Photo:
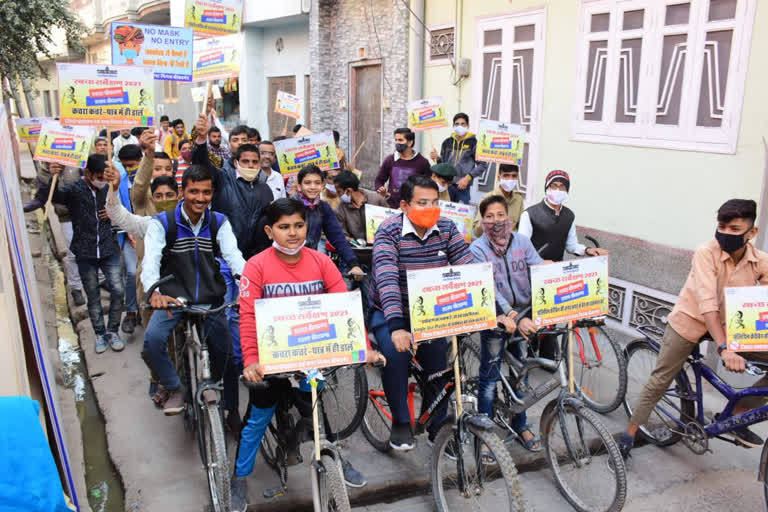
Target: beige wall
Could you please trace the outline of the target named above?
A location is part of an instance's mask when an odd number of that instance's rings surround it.
[[[758,200],[762,184],[764,153],[761,137],[768,136],[768,102],[765,98],[765,85],[768,80],[768,2],[759,1],[754,26],[738,145],[735,155],[653,149],[570,141],[575,69],[575,55],[579,0],[484,0],[480,2],[457,0],[459,7],[460,57],[473,58],[474,27],[477,18],[542,7],[546,8],[546,42],[539,178],[540,183],[548,170],[562,168],[571,172],[572,186],[568,205],[577,213],[577,224],[674,247],[691,249],[710,238],[715,229],[714,213],[721,203],[734,196]],[[450,84],[451,71],[449,66],[429,67],[425,68],[425,97],[441,95],[446,98],[449,112],[472,110],[472,87],[480,83],[471,77],[456,88]],[[426,25],[454,23],[454,2],[446,0],[427,0]],[[448,129],[432,134],[436,145],[448,134]]]

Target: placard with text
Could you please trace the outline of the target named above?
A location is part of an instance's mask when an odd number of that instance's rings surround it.
[[[768,286],[753,286],[749,287],[729,287],[725,289],[725,317],[728,349],[734,351],[768,351]]]
[[[443,97],[432,97],[407,103],[408,127],[413,131],[422,131],[449,126],[446,116],[446,111]]]
[[[13,120],[16,126],[17,134],[21,143],[36,143],[40,135],[42,127],[42,123],[46,121],[53,120],[53,118],[46,118],[17,118]]]
[[[445,201],[439,201],[439,205],[441,210],[441,216],[453,221],[459,231],[464,237],[468,244],[472,242],[472,225],[476,210],[476,206],[461,203],[457,203]]]
[[[524,146],[525,128],[520,125],[489,120],[480,119],[477,135],[476,159],[482,161],[509,164],[522,165]]]
[[[185,0],[185,15],[184,26],[193,29],[197,33],[212,36],[235,34],[240,33],[242,21],[243,0]]]
[[[295,137],[278,141],[274,144],[282,178],[294,177],[306,165],[313,164],[325,171],[338,168],[339,164],[334,140],[332,132],[325,132],[299,137]]]
[[[188,82],[192,80],[193,30],[179,27],[137,24],[131,23],[111,22],[111,45],[112,64],[119,65],[136,65],[152,67],[155,80],[163,80]]]
[[[197,82],[231,78],[239,76],[242,51],[242,38],[241,33],[227,36],[214,37],[206,39],[198,39],[194,41],[193,68],[193,81]]]
[[[282,91],[277,91],[276,100],[274,112],[296,119],[301,118],[301,98],[295,95]]]
[[[39,139],[35,149],[33,159],[39,161],[57,163],[67,166],[81,168],[85,167],[94,135],[94,129],[90,127],[81,127],[63,126],[55,120],[46,120],[42,125]]]
[[[375,234],[382,222],[391,216],[395,215],[402,214],[402,210],[383,207],[369,204],[365,204],[365,217],[366,237],[367,243],[371,244],[374,242]]]

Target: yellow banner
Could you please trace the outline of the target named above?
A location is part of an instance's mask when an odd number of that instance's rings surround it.
[[[258,337],[259,359],[266,374],[280,373],[323,368],[365,362],[367,346],[360,291],[344,293],[322,294],[257,300],[254,304]]]
[[[518,125],[489,120],[480,120],[477,136],[476,159],[482,161],[509,164],[521,165],[524,151],[525,127]]]
[[[42,127],[42,123],[49,120],[53,120],[53,118],[17,118],[14,120],[20,143],[36,143],[40,135]]]
[[[64,126],[53,120],[48,120],[42,123],[40,136],[37,143],[33,159],[38,161],[58,163],[63,165],[81,168],[85,167],[94,133],[93,128]]]
[[[439,205],[441,210],[441,216],[453,221],[459,231],[464,237],[468,244],[472,242],[472,225],[476,210],[475,206],[460,203],[456,203],[445,201],[439,201]]]
[[[408,117],[408,126],[413,131],[423,131],[441,127],[450,126],[445,116],[446,112],[444,105],[444,99],[441,97],[433,97],[407,103]]]
[[[768,351],[768,286],[753,286],[751,287],[730,287],[725,289],[725,301],[727,342],[730,351]]]
[[[198,39],[194,41],[193,67],[193,82],[205,81],[232,78],[239,76],[240,70],[242,39],[240,34],[225,36],[204,39]]]
[[[92,126],[123,127],[152,126],[155,107],[153,69],[148,67],[80,64],[69,64],[61,63],[57,65],[59,86],[61,124],[71,126],[88,125]]]
[[[609,310],[608,291],[608,257],[602,256],[531,266],[531,277],[533,320],[535,325],[539,327],[586,318],[591,318],[608,314]]]
[[[240,32],[242,20],[243,0],[186,0],[184,27],[193,28],[196,34],[203,34],[211,36],[235,34]]]
[[[295,176],[305,165],[314,164],[323,170],[338,169],[339,165],[335,144],[332,132],[324,132],[301,137],[295,137],[278,141],[274,143],[281,174],[285,179]]]
[[[366,239],[368,244],[372,244],[374,242],[375,234],[382,222],[387,218],[391,216],[400,214],[403,212],[398,209],[394,209],[367,204],[365,204]]]
[[[411,332],[415,342],[484,330],[496,327],[495,288],[492,263],[487,263],[407,271],[407,281],[410,310]]]

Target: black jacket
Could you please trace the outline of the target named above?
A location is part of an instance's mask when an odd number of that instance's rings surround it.
[[[52,198],[52,202],[61,204],[67,207],[73,226],[73,236],[70,248],[77,260],[103,258],[110,256],[119,250],[110,220],[101,220],[98,214],[105,206],[108,191],[108,187],[95,191],[83,180],[79,180],[71,184],[62,186],[57,185]]]

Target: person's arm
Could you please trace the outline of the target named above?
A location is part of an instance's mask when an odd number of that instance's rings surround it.
[[[377,192],[384,187],[389,180],[391,175],[392,166],[392,162],[388,156],[383,162],[376,177],[374,186]]]
[[[210,160],[207,141],[207,134],[209,125],[205,116],[200,116],[195,126],[197,135],[196,139],[193,141],[194,145],[190,164],[201,165],[208,168],[214,178],[214,186],[218,180],[220,171]]]
[[[217,234],[217,241],[223,258],[229,266],[233,275],[242,275],[245,264],[246,263],[237,245],[237,241],[232,230],[230,222],[228,220],[219,227]]]
[[[472,150],[472,157],[475,164],[473,168],[468,175],[471,175],[473,179],[475,179],[483,175],[487,171],[488,163],[484,161],[479,161],[475,159],[476,145]]]
[[[568,234],[566,242],[566,251],[572,254],[581,256],[585,255],[587,249],[585,245],[579,243],[575,227],[575,223],[572,223],[570,228]]]
[[[356,255],[347,241],[346,237],[342,228],[332,209],[328,203],[321,201],[320,206],[323,210],[322,219],[323,224],[322,228],[327,240],[330,242],[339,253],[343,261],[350,267],[357,267],[359,264]]]
[[[449,262],[453,265],[462,265],[472,263],[473,257],[465,238],[458,230],[454,222],[450,222],[450,237],[447,249],[447,254]]]
[[[111,204],[108,200],[105,207],[108,216],[113,225],[121,228],[128,234],[140,239],[143,239],[152,220],[152,217],[141,216],[130,213],[119,201],[115,201]]]
[[[532,236],[533,227],[527,210],[522,212],[519,222],[518,227],[518,233],[525,235],[529,240]]]
[[[373,257],[373,272],[375,276],[375,281],[381,302],[381,308],[391,332],[398,330],[404,330],[407,326],[404,313],[399,280],[399,266],[400,268],[398,245],[386,230],[379,229],[376,234],[372,251]]]
[[[239,307],[240,317],[240,336],[244,367],[248,367],[259,363],[258,341],[255,316],[254,301],[262,298],[263,277],[260,265],[251,261],[245,265],[240,282]]]
[[[327,293],[344,293],[348,291],[347,286],[340,272],[337,267],[330,258],[324,255],[318,255],[322,258],[320,263],[321,271],[323,276],[324,286]]]
[[[62,186],[60,183],[60,179],[56,181],[56,186],[53,193],[52,198],[52,203],[58,203],[66,206],[73,197],[72,190],[74,184],[66,185]],[[48,194],[50,190],[50,181],[44,193]]]
[[[348,210],[340,205],[341,206],[334,211],[336,217],[339,224],[343,230],[345,237],[350,238],[352,237],[349,230],[347,220]]]
[[[221,122],[216,114],[215,109],[210,110],[210,117],[212,120],[214,125],[221,131],[222,139],[224,142],[225,140],[228,145],[229,141],[229,133]]]
[[[139,168],[134,178],[134,182],[130,192],[130,197],[134,207],[134,211],[144,211],[147,205],[147,192],[150,188],[152,173],[154,162],[154,144],[157,139],[156,135],[153,134],[143,135],[149,132],[148,130],[143,133],[140,141],[144,152],[144,156],[141,161]]]
[[[160,279],[160,269],[163,250],[166,244],[166,239],[165,230],[160,221],[156,219],[152,219],[147,228],[144,238],[144,257],[142,261],[142,266],[141,281],[146,291]]]
[[[484,232],[483,230],[482,221],[479,208],[477,208],[475,216],[473,220],[473,233],[476,238],[478,238],[482,236]]]

